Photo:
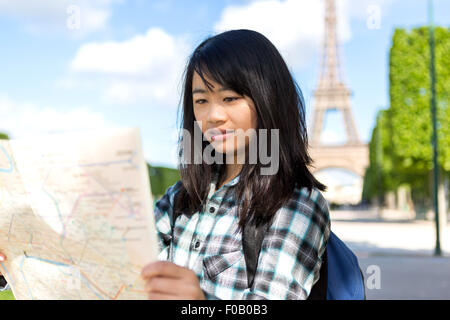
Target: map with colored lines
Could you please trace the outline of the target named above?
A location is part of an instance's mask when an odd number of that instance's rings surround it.
[[[0,270],[10,285],[16,299],[147,299],[140,274],[143,266],[157,259],[158,249],[153,213],[153,205],[146,163],[143,157],[139,129],[118,129],[86,134],[61,134],[38,139],[0,141],[0,250],[7,255],[7,261],[0,263]]]

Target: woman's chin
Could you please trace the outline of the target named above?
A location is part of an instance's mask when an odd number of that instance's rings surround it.
[[[230,149],[224,148],[220,147],[222,148],[215,148],[215,151],[221,154],[224,154],[228,156],[234,155],[236,153],[234,149]]]
[[[245,158],[245,148],[238,148],[240,149],[232,148],[225,148],[227,147],[220,145],[222,146],[216,146],[214,147],[215,151],[221,154],[226,154],[224,155],[228,158],[229,156],[232,160],[233,159],[238,156],[241,151],[242,153],[241,157]]]

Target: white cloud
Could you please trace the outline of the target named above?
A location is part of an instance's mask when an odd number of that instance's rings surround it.
[[[84,35],[91,32],[103,29],[106,25],[111,14],[111,8],[112,4],[123,0],[79,0],[75,1],[71,0],[0,0],[0,15],[12,17],[23,23],[28,30],[35,32],[69,32],[75,36]],[[73,25],[73,21],[77,22],[77,25]],[[76,10],[73,10],[74,6]]]
[[[149,71],[156,73],[163,71],[176,57],[179,53],[177,40],[159,28],[153,28],[148,30],[146,34],[142,35],[138,35],[128,40],[121,42],[112,42],[92,43],[84,44],[78,51],[76,56],[71,65],[75,71],[82,71],[106,73],[125,75],[129,74],[134,75],[145,74]]]
[[[143,34],[136,35],[124,41],[110,41],[85,43],[79,49],[72,60],[70,66],[71,72],[65,79],[59,80],[58,87],[73,88],[80,86],[100,91],[104,102],[112,104],[130,104],[142,102],[160,106],[174,106],[178,104],[181,92],[181,78],[189,54],[192,48],[186,36],[173,36],[162,29],[153,27]],[[262,0],[249,2],[243,5],[226,7],[223,11],[220,20],[213,26],[216,32],[240,28],[248,28],[264,33],[279,49],[291,68],[297,69],[310,65],[317,55],[323,41],[324,19],[324,2],[307,0]],[[339,36],[342,43],[351,39],[350,19],[363,18],[367,15],[366,6],[350,4],[348,0],[338,0],[338,10]],[[395,0],[374,0],[375,3],[389,3]],[[365,3],[370,0],[360,0]],[[103,0],[108,2],[113,0]]]
[[[10,134],[12,138],[25,137],[29,137],[34,135],[90,129],[109,128],[113,126],[106,120],[102,114],[93,111],[89,108],[85,107],[81,107],[73,108],[67,111],[62,111],[53,107],[40,106],[32,103],[20,102],[14,100],[4,94],[0,94],[0,111],[2,114],[0,121],[0,131]]]
[[[215,24],[214,28],[216,32],[221,32],[227,30],[244,28],[254,30],[262,33],[271,40],[281,53],[286,60],[289,66],[296,68],[300,68],[308,64],[313,57],[322,40],[324,14],[323,11],[324,6],[322,1],[299,0],[287,0],[283,1],[266,0],[262,1],[256,1],[243,5],[226,7],[223,12],[220,21]]]
[[[71,63],[71,71],[78,76],[88,76],[92,81],[96,81],[101,87],[103,98],[109,103],[120,103],[127,104],[139,101],[150,101],[154,103],[168,105],[177,105],[180,95],[181,78],[189,52],[189,45],[184,37],[174,37],[159,28],[152,28],[142,35],[137,35],[130,39],[120,42],[101,42],[87,43],[81,46]],[[73,81],[65,80],[67,84],[73,85]],[[92,78],[94,74],[98,78]]]
[[[233,5],[225,8],[220,19],[214,26],[216,32],[234,29],[246,28],[260,32],[270,39],[279,50],[290,66],[296,69],[308,66],[321,48],[323,41],[325,0],[286,0],[282,1],[272,0],[261,0],[253,1],[243,5]],[[395,0],[357,0],[353,1],[345,0],[336,0],[337,9],[338,35],[341,44],[348,42],[352,36],[350,25],[352,19],[368,20],[370,13],[366,10],[370,6],[378,6],[382,15]]]

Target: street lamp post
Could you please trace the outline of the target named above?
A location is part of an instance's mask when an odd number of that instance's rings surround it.
[[[431,96],[431,107],[432,129],[433,162],[433,200],[435,215],[436,234],[435,255],[440,256],[442,255],[440,241],[439,211],[438,194],[439,171],[437,158],[438,152],[437,126],[436,105],[436,80],[435,57],[434,23],[433,20],[433,0],[428,0],[429,10],[429,36],[430,58],[430,74]]]
[[[382,157],[383,148],[382,150],[381,131],[381,111],[379,111],[377,115],[376,140],[376,174],[378,194],[377,193],[378,203],[378,217],[380,218],[382,217],[383,195],[382,172],[381,174],[382,167],[382,163],[383,155]]]

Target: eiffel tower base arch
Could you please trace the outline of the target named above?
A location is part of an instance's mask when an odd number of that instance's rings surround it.
[[[355,144],[353,145],[331,146],[310,146],[309,151],[310,155],[314,162],[311,168],[312,173],[329,168],[339,168],[347,170],[354,173],[363,179],[365,171],[369,164],[369,152],[368,145],[364,144]]]

